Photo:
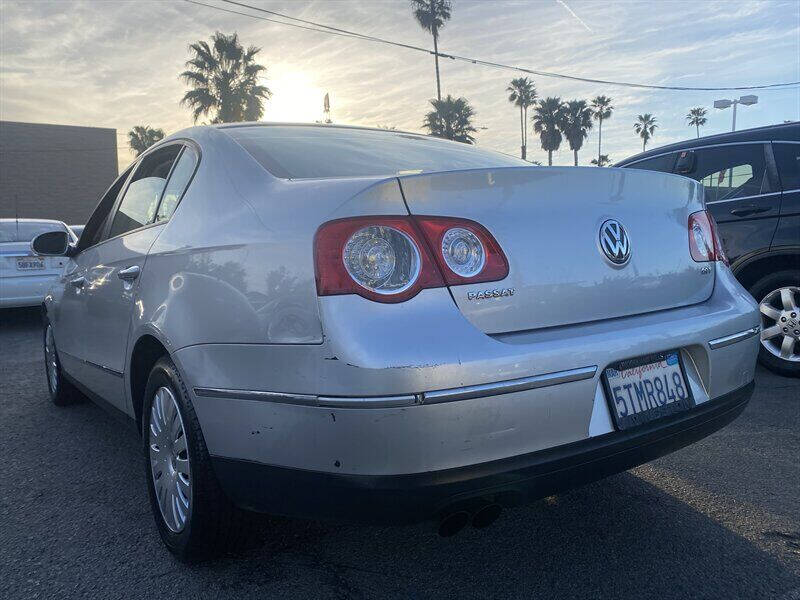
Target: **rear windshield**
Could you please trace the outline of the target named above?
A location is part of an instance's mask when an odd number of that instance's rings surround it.
[[[222,130],[240,144],[263,166],[275,176],[283,178],[312,178],[373,176],[492,167],[519,166],[532,166],[520,159],[468,145],[426,136],[398,132],[330,127],[268,125],[226,128]]]
[[[41,233],[52,231],[63,231],[67,230],[66,226],[60,223],[28,221],[9,219],[0,221],[0,242],[29,242],[35,237]]]

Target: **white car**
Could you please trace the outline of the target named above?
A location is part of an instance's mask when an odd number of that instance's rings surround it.
[[[0,308],[35,306],[40,305],[44,296],[53,283],[58,280],[64,265],[68,260],[64,257],[44,257],[34,255],[30,245],[32,239],[42,233],[53,231],[66,231],[72,241],[77,242],[77,238],[72,230],[61,221],[42,219],[15,219],[0,219]]]

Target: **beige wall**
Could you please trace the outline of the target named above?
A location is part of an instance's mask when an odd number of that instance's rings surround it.
[[[0,217],[41,218],[57,219],[72,224],[84,224],[103,193],[118,175],[116,129],[27,123],[0,121]]]

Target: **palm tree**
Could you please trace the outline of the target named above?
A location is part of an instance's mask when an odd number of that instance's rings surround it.
[[[437,100],[441,101],[441,93],[438,54],[438,41],[439,31],[450,18],[452,6],[450,0],[411,0],[411,5],[416,19],[420,26],[431,33],[433,37],[437,90]]]
[[[164,132],[161,128],[157,129],[152,128],[148,125],[134,126],[128,133],[129,147],[139,156],[148,148],[160,140],[164,138]]]
[[[180,76],[192,89],[186,92],[180,103],[191,107],[195,123],[202,114],[211,117],[212,123],[260,120],[264,110],[264,101],[271,97],[271,92],[267,87],[258,84],[258,79],[267,68],[253,60],[260,49],[254,46],[244,49],[235,33],[228,35],[217,32],[211,37],[211,45],[203,39],[189,46],[193,56],[186,64],[187,68]]]
[[[564,127],[564,115],[563,104],[560,97],[549,97],[539,101],[536,105],[532,118],[534,126],[534,131],[540,135],[542,149],[548,152],[548,165],[552,167],[552,152],[558,149],[562,140],[562,131]]]
[[[592,99],[591,103],[593,118],[598,121],[598,162],[601,156],[602,130],[602,124],[603,120],[610,118],[614,109],[614,108],[611,104],[612,99],[604,95],[599,95]]]
[[[592,165],[600,167],[604,167],[608,166],[611,162],[609,156],[605,154],[601,154],[597,159],[592,159],[591,162]]]
[[[533,82],[528,77],[514,78],[506,89],[509,94],[509,101],[519,107],[520,111],[521,143],[521,159],[526,160],[527,138],[527,110],[535,101],[537,97],[537,93]]]
[[[474,143],[474,137],[470,134],[477,130],[472,123],[472,119],[475,115],[474,111],[465,98],[461,97],[457,98],[448,95],[444,100],[430,100],[434,110],[426,114],[423,125],[433,136],[470,144]]]
[[[697,136],[699,139],[699,127],[704,125],[708,122],[705,116],[707,112],[705,108],[701,107],[696,107],[691,109],[685,118],[689,126],[695,126],[697,130]]]
[[[634,125],[634,131],[643,139],[643,151],[645,151],[647,142],[653,137],[655,129],[657,128],[656,118],[649,113],[645,113],[644,115],[638,115],[637,120]]]
[[[588,106],[586,100],[572,100],[565,103],[564,108],[564,119],[563,132],[574,154],[574,166],[578,166],[578,152],[592,127],[592,111]]]

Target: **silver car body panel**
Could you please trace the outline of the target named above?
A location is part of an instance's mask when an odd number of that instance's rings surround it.
[[[756,305],[722,264],[688,262],[687,213],[703,209],[695,183],[675,176],[603,169],[585,175],[581,169],[511,168],[468,172],[460,189],[456,171],[440,176],[378,177],[289,180],[273,177],[221,129],[201,126],[180,132],[164,141],[192,140],[203,154],[196,174],[172,218],[164,224],[145,227],[86,250],[67,262],[64,275],[45,301],[65,371],[133,417],[141,398],[131,398],[131,358],[140,340],[149,335],[164,345],[185,379],[211,455],[302,469],[366,475],[416,473],[489,461],[576,441],[613,430],[599,379],[605,367],[617,360],[680,348],[696,402],[718,397],[751,382],[759,343],[756,335],[712,350],[708,343],[759,326]],[[424,186],[448,188],[438,203],[430,203],[429,214],[474,218],[493,231],[511,260],[508,280],[490,286],[517,286],[515,295],[465,306],[465,289],[433,288],[397,305],[377,303],[355,295],[317,297],[312,242],[318,226],[332,219],[369,215],[405,215],[420,204]],[[633,258],[622,270],[612,272],[596,247],[592,224],[606,214],[632,228]],[[579,254],[584,286],[569,269],[540,270],[541,285],[516,255],[541,253],[545,243],[553,244],[554,264],[564,267],[565,253]],[[655,232],[649,237],[671,249],[679,236],[684,244],[674,256],[654,257],[647,248],[647,211],[663,221],[670,234]],[[588,218],[543,199],[524,206],[535,180],[554,199],[561,183]],[[527,236],[501,224],[492,213],[514,216],[503,208],[503,201],[523,207]],[[141,275],[128,290],[114,273],[135,264],[141,266]],[[96,302],[84,302],[69,278],[85,276]],[[553,226],[533,241],[529,231],[549,213]],[[663,197],[667,189],[673,205],[661,214],[647,198]],[[574,172],[590,201],[579,201],[579,186],[567,182]],[[628,296],[611,294],[607,281],[615,280]],[[558,233],[568,216],[575,229]],[[569,309],[551,306],[570,296]],[[645,298],[639,312],[632,296]]]

